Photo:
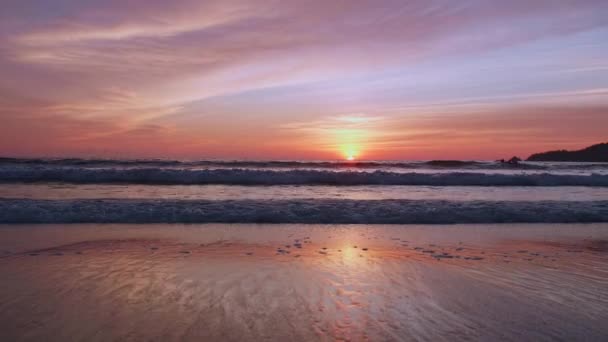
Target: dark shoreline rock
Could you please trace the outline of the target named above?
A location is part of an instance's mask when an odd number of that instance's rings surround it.
[[[559,150],[533,154],[526,161],[541,161],[564,162],[608,162],[608,143],[600,143],[577,151]]]

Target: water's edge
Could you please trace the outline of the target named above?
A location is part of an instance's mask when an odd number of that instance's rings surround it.
[[[280,200],[113,200],[54,200],[0,199],[0,223],[332,223],[355,224],[359,223],[376,224],[444,224],[467,223],[577,223],[608,222],[608,201],[573,202],[569,201],[470,201],[412,200],[344,200],[322,199]]]

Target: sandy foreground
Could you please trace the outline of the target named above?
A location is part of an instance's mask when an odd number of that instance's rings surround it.
[[[119,340],[147,341],[354,340],[388,341],[395,340],[515,340],[608,340],[608,224],[569,225],[463,225],[441,226],[303,225],[6,225],[0,226],[0,341],[100,341]]]

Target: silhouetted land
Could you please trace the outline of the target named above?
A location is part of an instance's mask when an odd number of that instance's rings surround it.
[[[608,143],[600,143],[581,150],[573,151],[561,150],[539,153],[531,155],[527,160],[530,161],[546,161],[569,162],[608,162]]]

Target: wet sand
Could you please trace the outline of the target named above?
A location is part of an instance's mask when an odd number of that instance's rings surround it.
[[[608,340],[608,224],[571,225],[463,225],[441,226],[247,225],[0,225],[0,341],[130,340],[137,341],[204,340],[354,340],[386,341],[391,340]]]

